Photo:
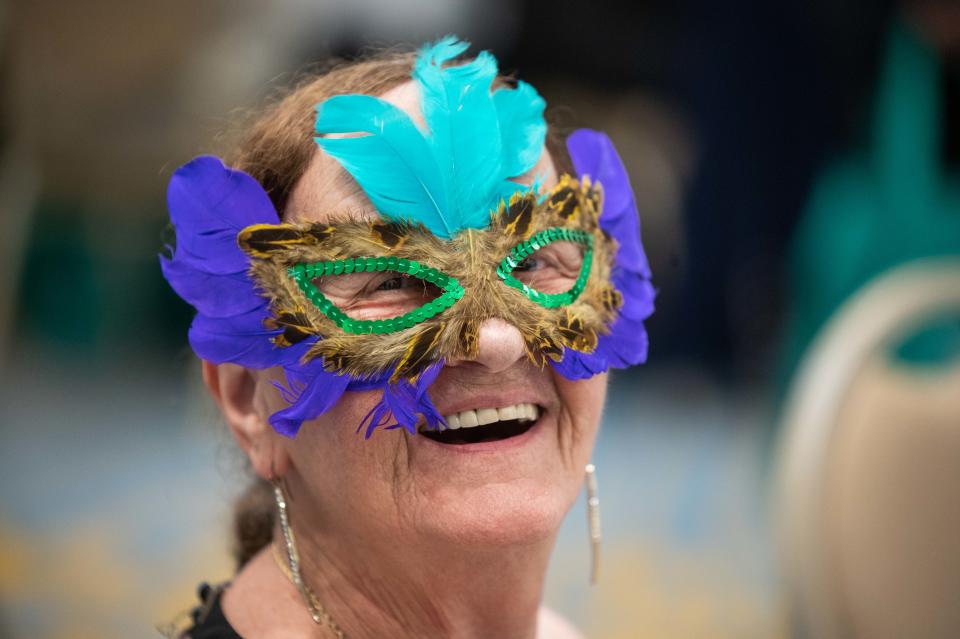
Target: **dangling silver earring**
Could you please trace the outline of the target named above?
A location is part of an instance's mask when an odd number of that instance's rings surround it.
[[[587,494],[587,505],[588,525],[591,548],[591,565],[590,582],[594,586],[598,580],[601,536],[600,519],[600,505],[598,493],[598,486],[596,476],[596,467],[591,463],[585,466],[585,483]]]
[[[275,481],[273,485],[278,512],[280,525],[286,548],[286,557],[291,579],[306,603],[310,613],[316,623],[321,623],[323,619],[319,612],[313,604],[308,590],[303,582],[300,570],[300,562],[295,543],[293,532],[290,526],[285,496],[279,482]]]

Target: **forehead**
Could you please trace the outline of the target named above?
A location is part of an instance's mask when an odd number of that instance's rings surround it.
[[[295,185],[288,200],[283,219],[288,222],[321,222],[375,219],[378,215],[375,208],[352,176],[316,144],[314,154],[304,174]],[[422,130],[426,130],[426,125],[420,105],[420,89],[418,84],[411,79],[379,95],[381,99],[392,104],[407,113]],[[545,149],[533,169],[523,176],[517,176],[516,181],[523,184],[531,184],[539,174],[543,176],[543,186],[548,189],[556,184],[557,176],[554,163]]]

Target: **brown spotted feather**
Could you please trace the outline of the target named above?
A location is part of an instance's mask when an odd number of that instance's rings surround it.
[[[475,358],[480,325],[484,319],[499,317],[519,328],[531,360],[539,366],[561,359],[564,346],[586,353],[596,348],[597,335],[607,333],[607,325],[614,319],[623,300],[609,280],[617,243],[598,228],[597,219],[602,206],[602,191],[598,185],[582,184],[566,175],[541,205],[536,205],[536,195],[515,196],[492,217],[490,228],[462,233],[448,240],[438,239],[421,226],[380,222],[298,225],[256,226],[242,231],[239,244],[251,255],[251,273],[260,289],[270,298],[277,325],[284,328],[283,340],[292,343],[305,335],[324,335],[305,353],[304,360],[323,357],[326,369],[357,376],[379,375],[395,369],[394,378],[413,378],[440,357]],[[380,335],[375,334],[355,335],[344,333],[306,299],[286,270],[297,263],[384,255],[412,259],[456,278],[465,289],[465,296],[444,313],[403,331]],[[495,268],[517,243],[548,227],[580,228],[594,234],[593,270],[580,297],[566,308],[546,309],[501,282]]]

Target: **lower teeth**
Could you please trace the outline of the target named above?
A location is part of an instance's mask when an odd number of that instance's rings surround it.
[[[497,441],[517,436],[524,433],[532,427],[535,422],[530,420],[506,420],[487,425],[467,428],[423,431],[422,434],[433,440],[441,443],[458,445]]]

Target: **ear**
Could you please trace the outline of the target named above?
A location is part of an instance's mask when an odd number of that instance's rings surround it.
[[[272,481],[281,477],[285,474],[289,465],[289,457],[278,435],[268,423],[268,412],[263,402],[257,399],[258,386],[263,382],[250,370],[234,364],[223,364],[217,365],[207,361],[202,361],[203,379],[240,448],[246,453],[256,473],[265,480]]]

